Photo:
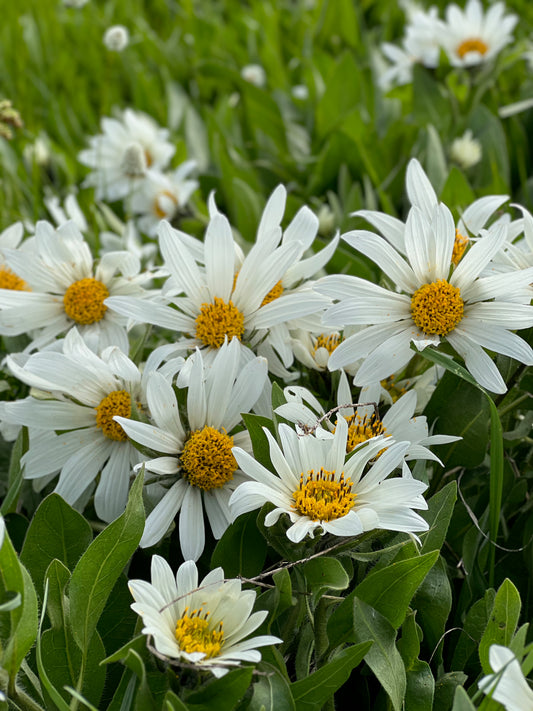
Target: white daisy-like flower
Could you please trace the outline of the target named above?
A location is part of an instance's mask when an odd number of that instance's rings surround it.
[[[486,695],[490,694],[491,698],[503,705],[506,711],[531,711],[533,707],[533,691],[523,673],[519,662],[513,652],[505,646],[494,644],[489,648],[489,662],[494,673],[484,676],[478,683],[479,689]]]
[[[173,483],[148,517],[140,545],[144,547],[154,545],[162,538],[179,512],[179,533],[181,550],[185,559],[198,560],[204,548],[205,536],[203,511],[204,507],[215,539],[220,538],[231,521],[228,505],[230,494],[244,478],[232,454],[232,445],[237,444],[251,451],[251,442],[247,431],[237,431],[242,422],[241,413],[249,412],[259,398],[267,378],[267,364],[263,358],[255,358],[245,364],[241,360],[239,344],[236,339],[219,348],[210,368],[205,368],[201,353],[197,352],[192,358],[187,397],[187,414],[185,424],[181,419],[174,390],[167,379],[159,373],[152,373],[147,386],[147,401],[154,425],[115,417],[132,440],[164,455],[146,462],[146,470],[162,476]]]
[[[248,638],[261,624],[267,616],[267,611],[252,612],[256,596],[255,590],[241,590],[241,581],[237,579],[225,580],[222,568],[213,569],[200,582],[195,562],[189,559],[179,567],[175,577],[167,561],[159,556],[153,555],[151,565],[151,583],[140,579],[129,581],[129,590],[136,601],[130,606],[144,621],[143,633],[152,637],[156,651],[172,660],[195,666],[200,670],[208,670],[216,677],[220,677],[243,662],[256,663],[261,660],[261,654],[256,648],[282,642],[279,638],[268,634]]]
[[[298,386],[288,386],[283,390],[287,402],[275,409],[276,414],[297,425],[297,430],[305,432],[308,428],[315,429],[319,426],[334,431],[340,417],[348,421],[347,453],[352,452],[357,446],[379,435],[391,437],[396,441],[410,442],[405,455],[405,462],[416,459],[426,459],[441,463],[439,458],[427,448],[431,445],[451,443],[462,437],[442,435],[429,435],[426,416],[414,416],[417,405],[417,393],[413,390],[404,393],[393,403],[384,416],[380,417],[378,408],[382,387],[378,381],[361,389],[358,400],[358,405],[352,406],[353,398],[346,374],[342,370],[337,391],[337,410],[328,417],[322,406],[308,389]],[[375,406],[366,404],[375,402]]]
[[[331,355],[342,340],[342,336],[338,331],[324,332],[316,334],[306,331],[302,329],[298,329],[291,334],[291,346],[295,356],[304,366],[313,370],[326,371],[329,359]]]
[[[6,358],[9,368],[21,381],[51,395],[37,398],[32,396],[12,403],[3,403],[2,414],[8,421],[29,427],[30,433],[30,446],[21,461],[24,468],[23,476],[27,479],[38,479],[60,473],[59,480],[54,490],[72,505],[90,488],[98,477],[94,502],[96,513],[102,521],[111,521],[123,512],[126,504],[132,467],[142,461],[143,457],[128,440],[124,430],[112,419],[119,414],[127,419],[137,407],[145,408],[144,381],[137,367],[120,349],[113,347],[106,349],[100,358],[91,351],[74,327],[63,341],[63,352],[44,351],[28,356],[20,354]]]
[[[464,10],[454,4],[448,5],[446,9],[446,20],[442,28],[441,41],[452,65],[458,67],[470,67],[489,61],[499,54],[502,49],[513,41],[513,30],[518,20],[518,16],[513,14],[506,14],[506,9],[503,2],[493,2],[485,14],[480,0],[468,0]]]
[[[23,242],[20,249],[3,249],[5,262],[19,281],[14,285],[0,283],[5,288],[0,288],[0,334],[10,336],[28,333],[32,340],[27,350],[43,348],[76,325],[89,346],[97,353],[109,346],[117,345],[127,354],[129,346],[126,328],[128,320],[103,303],[109,295],[144,294],[142,284],[150,274],[139,274],[140,262],[133,254],[121,251],[105,254],[95,266],[89,246],[74,222],[68,222],[55,230],[49,222],[38,222],[34,238]]]
[[[75,195],[71,193],[66,197],[62,206],[59,199],[56,195],[50,195],[44,199],[44,203],[56,226],[60,226],[71,220],[75,223],[79,230],[83,233],[87,232],[89,228],[85,216],[81,210]]]
[[[175,146],[168,142],[169,130],[160,128],[152,118],[142,113],[127,108],[118,119],[103,117],[101,124],[103,133],[89,139],[90,148],[79,152],[78,160],[93,170],[84,181],[84,187],[96,187],[95,196],[97,200],[107,200],[114,201],[128,196],[144,177],[149,168],[162,170],[166,168],[175,151]]]
[[[196,167],[196,162],[192,160],[183,163],[174,172],[165,174],[155,170],[148,170],[144,179],[139,185],[131,198],[130,206],[133,213],[138,215],[138,226],[141,231],[152,237],[156,235],[159,222],[163,219],[171,221],[181,209],[185,207],[192,194],[198,187],[198,181],[187,178]]]
[[[387,478],[395,469],[402,465],[409,442],[390,443],[390,439],[379,435],[347,455],[348,422],[341,417],[334,434],[322,430],[303,436],[284,423],[279,426],[280,447],[269,431],[264,430],[269,442],[270,455],[276,474],[270,472],[245,451],[235,446],[233,453],[241,469],[254,480],[241,484],[229,500],[234,517],[257,508],[270,501],[276,508],[265,517],[265,526],[274,525],[283,513],[288,514],[292,524],[287,531],[287,537],[296,544],[316,532],[333,534],[339,536],[354,536],[373,529],[384,529],[411,533],[428,530],[428,523],[412,509],[427,509],[427,504],[421,495],[428,486],[409,475]],[[364,472],[379,453],[379,458]]]
[[[241,77],[246,81],[256,86],[261,88],[266,85],[267,76],[265,70],[261,65],[255,64],[249,64],[242,67],[241,72]]]
[[[324,320],[326,325],[340,323],[368,326],[341,343],[331,356],[327,367],[337,369],[360,358],[365,358],[354,379],[356,386],[383,379],[402,369],[413,357],[411,342],[420,350],[430,345],[438,347],[444,338],[463,359],[468,370],[481,385],[494,392],[504,393],[506,386],[497,368],[483,348],[512,357],[526,364],[533,364],[533,350],[525,341],[510,331],[533,326],[530,283],[533,279],[533,268],[483,277],[482,272],[507,241],[506,227],[500,224],[487,232],[466,252],[455,268],[451,268],[456,232],[452,215],[446,206],[440,204],[433,210],[431,220],[416,206],[410,209],[403,236],[407,260],[385,240],[372,232],[358,231],[342,235],[347,242],[378,265],[395,286],[390,290],[357,277],[345,275],[327,276],[314,287],[340,302],[327,311]]]
[[[21,244],[24,234],[24,227],[23,223],[19,221],[11,225],[0,233],[0,289],[19,290],[17,291],[25,290],[29,287],[24,280],[11,269],[4,259],[4,250],[13,250],[18,248]]]
[[[170,226],[168,222],[162,220],[158,229],[160,249],[171,280],[186,295],[173,297],[170,306],[151,302],[149,306],[141,299],[112,297],[107,303],[115,310],[134,320],[156,325],[189,335],[178,342],[184,350],[198,347],[207,351],[206,358],[210,360],[226,339],[236,338],[262,355],[276,351],[286,367],[293,362],[288,325],[292,328],[307,327],[306,318],[321,312],[330,301],[314,292],[307,280],[330,259],[339,239],[332,240],[322,251],[307,258],[302,258],[304,252],[313,240],[318,227],[317,219],[309,209],[302,207],[282,236],[280,222],[284,212],[286,192],[280,185],[267,203],[258,230],[257,240],[246,257],[240,257],[241,250],[234,241],[230,225],[226,217],[217,210],[214,201],[210,199],[210,219],[203,244]]]

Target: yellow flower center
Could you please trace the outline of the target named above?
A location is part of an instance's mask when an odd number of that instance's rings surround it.
[[[383,388],[388,391],[393,403],[394,403],[402,396],[407,392],[407,388],[403,386],[398,386],[393,375],[391,375],[380,383]]]
[[[206,425],[202,430],[197,430],[193,432],[185,445],[181,455],[181,464],[184,471],[184,476],[190,484],[206,491],[216,488],[221,488],[232,479],[238,465],[232,453],[233,438],[225,433]]]
[[[219,297],[214,297],[214,303],[203,303],[199,314],[196,319],[196,336],[204,345],[219,349],[224,343],[224,339],[226,335],[229,342],[235,335],[240,341],[244,332],[244,316],[231,300],[227,303]]]
[[[337,519],[346,515],[353,507],[356,496],[352,491],[352,483],[351,479],[344,480],[344,472],[340,474],[340,479],[336,480],[334,471],[328,471],[322,468],[316,474],[314,470],[309,470],[305,475],[301,472],[299,488],[293,494],[294,503],[292,505],[301,515],[309,517],[312,521],[328,521]]]
[[[5,289],[30,291],[30,289],[25,281],[5,265],[0,267],[0,288]]]
[[[444,336],[451,332],[456,327],[463,317],[464,309],[464,303],[460,294],[460,289],[451,285],[444,279],[421,286],[413,295],[411,301],[411,312],[412,318],[417,327],[426,335],[435,335]]]
[[[123,390],[112,392],[104,398],[96,408],[96,427],[102,429],[103,433],[106,437],[115,441],[127,441],[127,435],[119,424],[112,419],[115,415],[127,418],[131,418],[131,399],[130,394]]]
[[[331,355],[341,342],[343,338],[337,334],[332,334],[328,335],[322,334],[317,337],[313,350],[313,355],[315,355],[318,349],[325,348],[328,352]]]
[[[208,618],[210,612],[202,613],[202,608],[192,611],[189,616],[187,607],[182,617],[176,623],[175,636],[181,650],[187,653],[201,652],[205,654],[207,659],[218,656],[224,643],[224,634],[222,628],[222,621],[211,630]]]
[[[347,453],[352,452],[357,445],[379,435],[387,435],[386,429],[374,412],[370,416],[366,415],[362,417],[356,414],[347,418],[348,424]],[[377,456],[382,453],[379,452]]]
[[[102,282],[91,277],[82,279],[71,284],[66,291],[63,298],[64,308],[67,315],[73,320],[80,324],[85,325],[91,324],[100,321],[105,315],[107,308],[103,302],[109,296],[109,292],[106,286]]]
[[[463,256],[466,249],[469,243],[469,238],[461,234],[457,228],[456,233],[451,260],[453,265],[456,267]]]
[[[262,301],[260,305],[261,307],[279,298],[282,294],[284,289],[283,288],[281,280],[274,285],[274,286],[267,294]]]
[[[476,52],[482,55],[486,54],[489,48],[487,44],[483,40],[479,38],[469,38],[460,43],[456,50],[459,57],[462,58],[470,52]]]
[[[178,204],[177,197],[169,191],[165,190],[157,194],[153,202],[152,208],[154,213],[159,219],[163,219],[167,217],[169,213],[167,209],[163,207],[164,201],[162,205],[161,199],[167,198],[171,201],[174,211]]]

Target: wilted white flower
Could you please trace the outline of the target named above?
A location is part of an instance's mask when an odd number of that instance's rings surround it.
[[[471,130],[467,130],[462,137],[456,138],[452,143],[450,147],[450,157],[465,170],[475,165],[481,160],[482,154],[482,149],[480,141],[475,139]]]
[[[268,613],[264,611],[252,612],[256,596],[255,590],[241,590],[241,581],[237,579],[225,580],[222,568],[213,569],[199,583],[197,567],[192,560],[185,561],[179,568],[175,576],[165,558],[154,555],[151,564],[151,583],[140,580],[129,580],[129,589],[135,601],[130,607],[142,617],[144,625],[142,632],[152,637],[154,646],[159,654],[209,671],[216,677],[220,677],[242,662],[259,662],[262,656],[256,648],[281,642],[279,638],[269,635],[262,635],[246,639],[264,620]]]
[[[111,51],[121,52],[129,45],[129,33],[127,28],[122,25],[116,25],[108,28],[104,34],[103,39],[104,45]]]
[[[510,649],[501,645],[493,644],[489,649],[489,662],[494,673],[483,677],[478,683],[479,689],[496,701],[503,705],[506,711],[530,711],[533,707],[533,691],[530,687],[522,671],[519,661]]]
[[[266,73],[264,69],[261,65],[255,64],[249,64],[242,67],[241,72],[241,77],[245,80],[253,84],[258,87],[264,87],[266,83]]]

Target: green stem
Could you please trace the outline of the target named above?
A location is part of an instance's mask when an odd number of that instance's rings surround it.
[[[329,641],[327,633],[328,609],[332,603],[330,599],[326,599],[322,596],[319,600],[316,606],[314,616],[315,653],[317,669],[323,665],[325,655],[329,646]]]
[[[524,393],[510,403],[502,407],[498,410],[501,417],[505,415],[520,403],[530,398],[532,396],[528,393]]]

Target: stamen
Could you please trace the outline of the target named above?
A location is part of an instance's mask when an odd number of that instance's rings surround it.
[[[166,218],[170,212],[173,214],[178,204],[178,200],[176,196],[169,191],[165,190],[156,195],[153,201],[152,208],[155,215],[160,219]],[[172,206],[171,210],[168,209],[168,201],[172,202]],[[166,202],[167,206],[164,206]]]
[[[127,441],[127,436],[120,424],[113,420],[113,416],[119,416],[127,418],[131,418],[131,398],[130,394],[123,390],[118,391],[113,391],[103,399],[96,408],[96,426],[101,429],[106,437],[115,441]]]
[[[0,266],[0,288],[5,289],[31,291],[26,282],[10,269],[6,265]]]
[[[352,491],[352,483],[351,479],[344,480],[344,472],[342,472],[339,479],[335,479],[335,471],[329,471],[322,468],[316,474],[314,470],[308,470],[306,474],[301,472],[299,488],[293,493],[294,502],[291,506],[302,515],[308,517],[314,521],[331,521],[346,515],[353,507],[356,496]]]
[[[468,38],[459,44],[456,50],[457,55],[462,59],[467,54],[471,52],[476,52],[483,56],[486,54],[489,48],[487,44],[483,40],[479,38]]]
[[[185,445],[181,455],[181,465],[184,472],[184,476],[190,484],[206,491],[222,487],[233,478],[234,473],[238,467],[237,463],[232,453],[233,438],[225,433],[206,425],[202,430],[197,430],[192,433]]]
[[[211,628],[209,619],[210,612],[203,613],[201,608],[194,610],[188,615],[188,608],[186,608],[184,613],[180,619],[176,621],[175,637],[181,650],[187,653],[199,652],[204,653],[206,658],[210,658],[218,656],[224,643],[223,622]]]
[[[274,286],[267,294],[262,301],[260,305],[261,307],[279,298],[282,294],[284,290],[280,279]]]
[[[380,382],[382,388],[388,391],[393,403],[394,403],[402,396],[407,392],[407,388],[403,386],[399,386],[395,381],[395,377],[392,375]],[[406,384],[409,385],[409,383]]]
[[[109,292],[105,284],[93,278],[85,278],[71,284],[64,294],[63,301],[66,314],[73,320],[82,325],[86,325],[100,321],[105,315],[107,308],[103,302],[109,296]]]
[[[231,300],[226,304],[223,299],[214,296],[214,303],[203,303],[199,314],[196,319],[196,337],[206,345],[215,348],[220,348],[224,343],[225,336],[230,342],[233,337],[237,337],[240,341],[244,332],[244,316],[234,304]]]
[[[362,416],[355,414],[347,418],[348,424],[348,433],[346,449],[347,453],[352,452],[355,447],[362,443],[379,435],[386,435],[387,432],[380,419],[373,413],[371,414]],[[376,457],[382,453],[380,451]]]
[[[413,295],[411,301],[411,313],[414,323],[424,334],[444,336],[453,331],[463,317],[464,311],[464,303],[460,294],[460,289],[451,285],[446,280],[442,279],[422,286]]]
[[[469,243],[469,238],[461,234],[457,228],[456,233],[451,260],[453,265],[456,267],[463,256],[466,249]]]

